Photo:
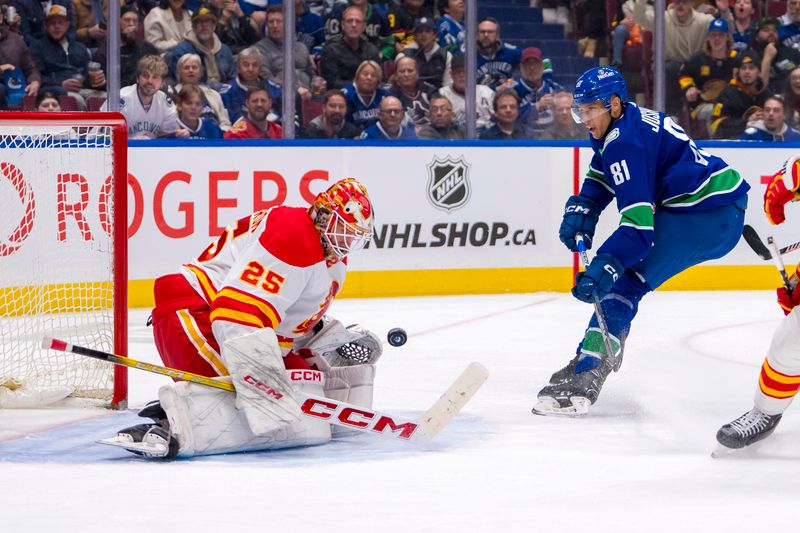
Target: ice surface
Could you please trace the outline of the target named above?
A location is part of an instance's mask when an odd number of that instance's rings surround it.
[[[717,427],[750,409],[757,375],[772,333],[782,316],[770,292],[668,292],[652,294],[643,302],[628,343],[622,370],[609,378],[597,404],[585,419],[536,417],[529,412],[538,389],[573,355],[592,307],[563,294],[538,293],[521,295],[345,300],[336,302],[331,312],[346,324],[358,322],[383,335],[394,326],[406,328],[410,340],[401,348],[387,347],[378,365],[375,407],[412,418],[426,409],[471,360],[488,367],[491,377],[463,412],[428,446],[360,435],[313,448],[201,458],[165,463],[149,463],[117,449],[93,443],[136,420],[135,412],[115,413],[69,406],[40,410],[0,411],[0,532],[222,532],[540,532],[758,532],[797,527],[796,506],[800,492],[800,418],[791,407],[771,438],[723,459],[711,459]],[[131,356],[157,362],[143,310],[131,311]],[[166,378],[130,370],[132,408],[152,399]]]

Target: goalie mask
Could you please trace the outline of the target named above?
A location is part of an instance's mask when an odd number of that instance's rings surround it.
[[[330,258],[341,259],[349,253],[361,249],[368,243],[372,236],[374,223],[372,206],[365,187],[353,178],[347,178],[337,182],[327,190],[316,197],[311,208],[311,214],[320,233],[326,254]]]

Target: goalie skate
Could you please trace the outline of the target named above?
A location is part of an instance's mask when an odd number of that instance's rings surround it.
[[[573,417],[587,415],[590,406],[597,400],[604,382],[612,369],[612,363],[607,359],[597,360],[597,366],[576,374],[572,362],[551,377],[551,382],[538,393],[538,401],[531,410],[535,414],[549,416],[562,416]],[[566,372],[572,366],[572,374]],[[560,379],[554,383],[558,373]]]
[[[177,440],[169,435],[169,429],[159,424],[140,424],[119,431],[116,437],[96,441],[100,444],[123,448],[135,454],[150,458],[160,459],[173,457],[177,454],[179,447]]]

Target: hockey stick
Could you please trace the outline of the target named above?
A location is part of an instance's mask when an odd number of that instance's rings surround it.
[[[763,243],[755,230],[752,226],[745,224],[743,231],[743,237],[747,243],[755,253],[764,260],[772,259],[772,254],[769,250]],[[781,248],[777,251],[781,255],[785,255],[794,251],[800,249],[800,241],[798,241]]]
[[[619,369],[622,362],[622,351],[619,356],[614,355],[613,347],[607,325],[603,313],[602,313],[600,300],[597,296],[593,296],[593,302],[598,323],[607,353],[613,362],[613,368],[616,373]],[[588,258],[587,250],[584,241],[584,237],[582,233],[577,233],[575,238],[578,250],[585,271],[589,266],[590,262]]]
[[[780,251],[771,236],[767,238],[768,247],[765,245],[752,226],[745,224],[742,235],[746,242],[756,254],[764,260],[768,260],[772,259],[775,266],[781,276],[784,286],[789,293],[792,293],[790,281],[785,270],[785,266],[781,257],[783,250],[791,249],[790,251],[800,247],[800,242],[792,244]]]
[[[469,364],[461,374],[435,403],[416,421],[408,421],[371,409],[327,398],[295,391],[299,401],[302,415],[358,431],[392,437],[407,441],[428,441],[437,435],[460,411],[488,378],[488,371],[480,363],[474,362]],[[42,342],[43,348],[86,356],[112,363],[228,391],[235,392],[235,388],[230,382],[141,361],[90,348],[74,345],[61,340],[45,337]]]

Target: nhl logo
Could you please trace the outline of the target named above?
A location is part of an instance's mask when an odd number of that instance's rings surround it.
[[[433,206],[449,212],[466,204],[470,196],[470,185],[468,179],[469,166],[462,158],[454,159],[448,157],[442,160],[436,158],[427,166],[429,175],[428,188],[428,198]]]

